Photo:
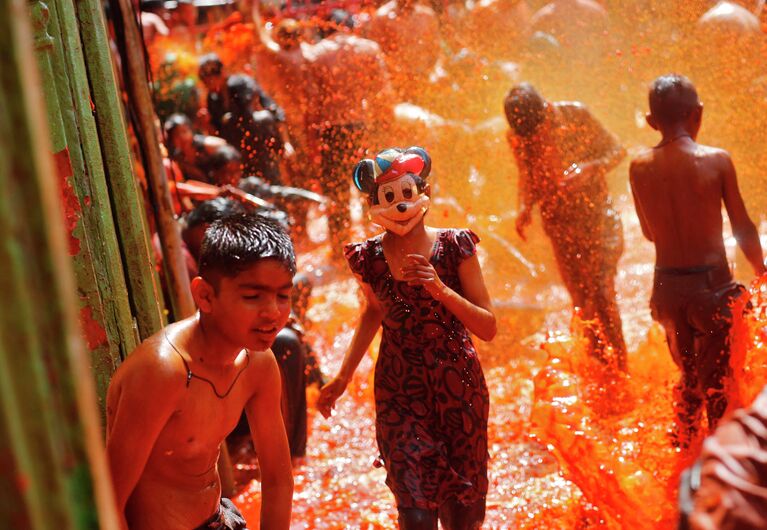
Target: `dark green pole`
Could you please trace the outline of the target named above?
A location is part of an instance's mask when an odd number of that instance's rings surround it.
[[[56,88],[48,87],[44,98],[37,66],[50,69],[50,63],[32,53],[50,47],[50,38],[45,31],[47,8],[40,2],[28,4],[22,0],[0,0],[0,184],[0,300],[0,422],[0,463],[3,467],[0,482],[0,528],[29,528],[33,530],[115,529],[117,521],[97,414],[95,390],[77,325],[77,308],[72,271],[62,228],[59,188],[51,152],[61,152],[64,139],[63,128],[48,132],[44,115],[55,113]],[[28,18],[35,23],[34,45]]]
[[[160,329],[165,321],[163,312],[162,295],[154,266],[143,196],[133,172],[132,159],[123,111],[123,104],[119,96],[100,0],[78,0],[74,3],[75,13],[78,20],[86,73],[94,108],[95,119],[106,169],[107,184],[112,201],[119,239],[130,289],[130,295],[141,338],[146,338]],[[72,0],[56,0],[61,4]]]
[[[155,208],[156,228],[163,251],[167,286],[174,315],[178,320],[195,314],[196,309],[191,293],[186,264],[183,257],[181,235],[175,218],[161,153],[159,135],[156,126],[156,118],[150,93],[145,59],[143,37],[138,26],[137,17],[131,0],[115,0],[116,16],[122,17],[125,54],[122,58],[125,84],[130,95],[130,103],[137,116],[136,125],[137,139],[145,156],[145,165],[149,191]]]
[[[87,79],[82,71],[82,54],[79,48],[79,38],[71,4],[60,1],[50,3],[51,18],[48,28],[53,40],[47,56],[51,65],[52,79],[44,79],[43,84],[57,89],[58,116],[49,116],[50,130],[61,124],[67,146],[56,153],[61,190],[66,219],[66,229],[69,233],[69,252],[73,259],[80,301],[79,319],[83,335],[89,350],[98,393],[103,402],[110,378],[120,361],[122,352],[126,353],[136,346],[136,336],[109,202],[99,144],[90,107]]]

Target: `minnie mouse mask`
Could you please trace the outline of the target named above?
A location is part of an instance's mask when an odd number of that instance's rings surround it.
[[[364,159],[355,166],[353,177],[356,187],[369,195],[372,204],[369,213],[371,221],[400,236],[407,234],[424,216],[430,205],[430,199],[423,191],[425,187],[424,182],[431,170],[431,160],[425,150],[419,147],[411,147],[406,150],[391,148],[379,153],[374,160]]]

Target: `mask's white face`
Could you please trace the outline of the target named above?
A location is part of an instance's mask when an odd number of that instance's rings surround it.
[[[370,211],[371,221],[398,235],[403,236],[421,221],[429,207],[430,203],[429,197],[423,193],[419,194],[415,181],[412,174],[405,174],[397,179],[380,185],[377,191],[378,204],[371,206]]]

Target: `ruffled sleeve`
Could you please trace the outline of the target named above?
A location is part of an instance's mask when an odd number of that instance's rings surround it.
[[[344,254],[351,270],[356,275],[362,277],[363,281],[367,282],[366,265],[364,243],[349,243],[344,248]]]
[[[456,252],[459,262],[464,260],[476,254],[476,244],[481,240],[471,229],[458,229],[454,231],[454,239],[456,248]]]

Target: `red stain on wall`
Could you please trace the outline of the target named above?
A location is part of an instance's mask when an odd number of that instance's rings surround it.
[[[86,340],[89,350],[93,350],[109,342],[104,328],[93,317],[92,308],[89,306],[85,306],[80,309],[80,313],[79,317],[81,329]]]
[[[59,179],[61,198],[65,221],[65,225],[68,235],[70,256],[77,255],[80,251],[80,240],[74,237],[73,233],[80,218],[81,207],[72,184],[72,178],[73,174],[68,149],[66,148],[53,155],[57,172]]]

